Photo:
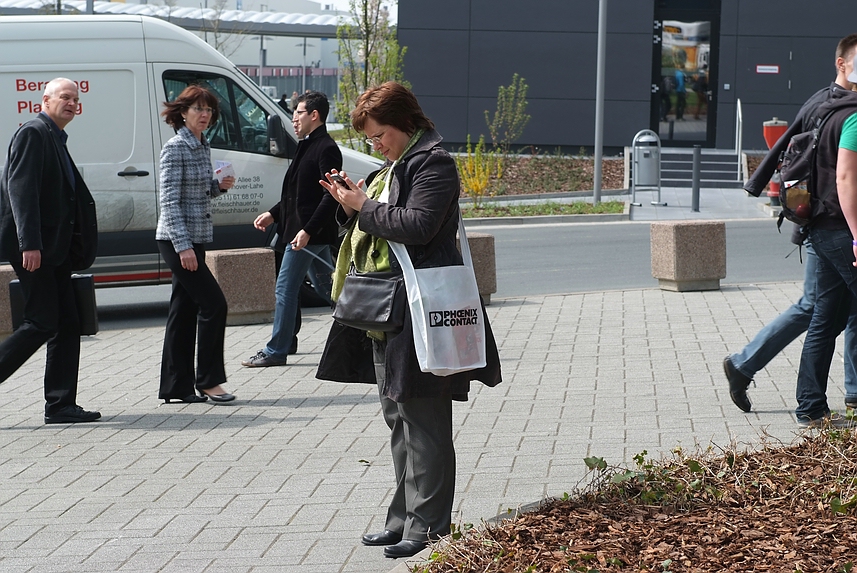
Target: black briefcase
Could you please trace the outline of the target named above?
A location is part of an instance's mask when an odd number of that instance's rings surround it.
[[[76,300],[81,331],[81,335],[96,335],[99,329],[93,275],[87,274],[85,275],[72,275],[72,283]],[[23,312],[24,304],[19,279],[14,279],[9,285],[12,326],[13,330],[17,329],[23,321]],[[60,309],[61,313],[66,309]]]

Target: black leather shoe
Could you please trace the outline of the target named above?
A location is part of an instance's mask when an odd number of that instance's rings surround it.
[[[385,557],[396,559],[397,558],[410,557],[418,553],[427,547],[428,543],[425,541],[403,540],[399,542],[399,543],[385,547],[384,552]]]
[[[52,414],[45,414],[44,419],[46,424],[70,423],[91,422],[101,418],[101,413],[96,411],[87,411],[77,405],[64,407]]]
[[[362,537],[362,543],[367,546],[385,546],[397,544],[402,540],[402,534],[385,529],[383,532],[371,534],[364,534]]]
[[[723,362],[723,368],[729,383],[730,396],[734,404],[740,409],[745,412],[750,412],[752,406],[747,394],[747,390],[752,380],[737,370],[731,360],[731,356],[727,356]]]
[[[200,390],[200,395],[206,397],[210,399],[216,403],[224,403],[233,401],[237,398],[234,395],[227,393],[215,395],[216,394],[208,394],[205,390]]]
[[[297,354],[298,348],[298,341],[296,336],[294,336],[292,342],[292,343],[288,350],[287,354],[289,355],[293,355]]]
[[[204,395],[198,397],[195,393],[181,398],[164,398],[164,404],[179,403],[201,403],[207,401],[208,397]]]

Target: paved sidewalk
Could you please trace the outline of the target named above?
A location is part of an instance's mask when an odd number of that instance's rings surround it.
[[[378,549],[360,546],[360,534],[381,529],[393,482],[387,434],[373,387],[316,381],[313,377],[330,319],[325,313],[305,316],[299,353],[286,368],[245,369],[238,363],[268,338],[270,325],[230,327],[227,332],[228,387],[240,397],[233,405],[161,405],[156,399],[162,326],[107,330],[84,340],[79,401],[83,406],[100,408],[105,417],[96,424],[44,426],[42,419],[43,350],[2,386],[0,466],[0,570],[7,572],[386,572],[397,566]],[[454,405],[458,468],[455,521],[472,524],[549,496],[571,491],[586,472],[582,458],[596,454],[617,465],[646,449],[652,457],[677,447],[759,443],[761,435],[790,443],[798,431],[792,412],[800,344],[794,344],[758,375],[758,388],[750,388],[755,411],[744,415],[730,401],[720,361],[800,295],[800,283],[724,286],[719,292],[677,293],[652,289],[495,300],[488,309],[500,348],[505,381],[494,390],[475,385],[469,402]],[[832,367],[831,407],[842,406],[841,347]]]

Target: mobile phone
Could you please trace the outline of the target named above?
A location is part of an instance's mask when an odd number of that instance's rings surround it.
[[[330,178],[333,182],[338,184],[347,189],[349,187],[348,186],[344,178],[343,178],[338,174],[331,174]]]

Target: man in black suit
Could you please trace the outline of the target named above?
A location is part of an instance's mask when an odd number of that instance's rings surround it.
[[[43,95],[41,112],[17,131],[10,144],[0,185],[0,255],[10,262],[19,279],[24,302],[23,324],[0,345],[0,383],[8,378],[46,342],[47,352],[44,382],[46,423],[91,422],[101,417],[101,413],[87,411],[76,404],[80,350],[80,327],[71,278],[72,271],[86,269],[94,261],[97,244],[97,226],[94,200],[65,147],[67,135],[63,128],[74,118],[79,106],[78,87],[70,80],[58,77],[47,84]]]
[[[284,252],[276,282],[274,323],[272,336],[266,347],[241,363],[247,367],[264,367],[285,365],[291,347],[296,345],[295,333],[299,324],[299,299],[300,289],[309,268],[317,258],[331,263],[330,245],[336,242],[338,229],[334,216],[338,203],[319,183],[331,169],[341,170],[342,156],[340,149],[328,133],[325,123],[329,110],[329,102],[324,93],[312,91],[299,96],[293,116],[293,127],[299,141],[297,152],[285,175],[280,202],[256,218],[253,226],[263,231],[273,223],[277,223],[278,243],[275,248]],[[326,282],[320,289],[329,300],[330,294],[330,274],[325,268]]]

